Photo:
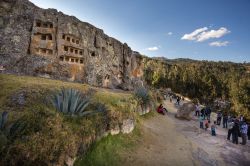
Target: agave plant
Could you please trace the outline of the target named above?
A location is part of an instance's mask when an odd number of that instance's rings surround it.
[[[73,89],[66,89],[62,88],[60,92],[53,95],[52,98],[52,103],[56,109],[60,112],[67,114],[73,115],[82,114],[84,115],[85,113],[84,112],[86,108],[89,104],[90,100],[90,95],[81,93],[80,91]]]
[[[8,117],[8,112],[4,111],[0,117],[0,130],[2,130],[3,129]]]
[[[148,90],[144,87],[140,87],[136,89],[135,88],[134,94],[135,98],[142,104],[148,104],[150,100],[150,96]]]

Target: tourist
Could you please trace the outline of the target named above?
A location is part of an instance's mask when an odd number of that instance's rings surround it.
[[[248,135],[247,133],[248,137],[248,140],[250,140],[250,125],[248,123]]]
[[[216,121],[213,122],[215,123],[211,125],[211,134],[212,136],[216,136]]]
[[[205,130],[206,132],[209,127],[209,121],[207,119],[204,121],[205,126]]]
[[[204,129],[203,124],[203,117],[201,116],[199,117],[200,127],[202,129]]]
[[[170,94],[169,99],[172,104],[172,95],[171,96]]]
[[[237,119],[234,121],[234,125],[232,129],[232,133],[233,143],[238,144],[238,138],[240,133],[239,128],[239,122]]]
[[[234,124],[234,120],[233,119],[229,119],[228,124],[228,131],[227,140],[231,140],[230,139],[232,133],[232,131]]]
[[[207,107],[207,112],[206,110],[207,114],[207,118],[210,122],[211,111],[211,108],[209,107]]]
[[[199,105],[197,103],[195,106],[195,116],[198,116],[199,118],[200,114]]]
[[[205,113],[205,109],[203,107],[200,112],[201,116],[204,118]]]
[[[176,104],[179,105],[180,105],[180,97],[178,95],[176,99]]]
[[[163,106],[162,105],[161,103],[160,105],[157,109],[157,112],[161,114],[165,115]]]
[[[242,125],[241,126],[241,131],[242,143],[240,144],[245,145],[246,144],[247,138],[248,126],[245,121],[244,121]]]
[[[223,114],[219,111],[217,114],[217,125],[219,125],[220,126],[222,115]]]
[[[223,128],[227,128],[228,118],[228,117],[227,113],[224,113],[223,116]]]

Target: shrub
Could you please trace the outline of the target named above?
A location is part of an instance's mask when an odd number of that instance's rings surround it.
[[[148,104],[150,102],[150,98],[149,91],[144,87],[140,87],[136,89],[135,90],[134,95],[137,101],[141,104]]]

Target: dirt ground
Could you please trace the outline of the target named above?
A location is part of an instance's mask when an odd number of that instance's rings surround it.
[[[250,166],[250,141],[245,145],[240,144],[236,145],[231,142],[226,140],[227,130],[217,126],[217,136],[215,137],[210,135],[210,130],[206,131],[199,129],[199,123],[196,117],[194,115],[192,120],[190,121],[176,119],[174,116],[177,110],[178,106],[165,100],[164,104],[168,111],[167,115],[158,115],[144,121],[142,125],[143,135],[140,144],[134,151],[126,155],[126,159],[121,165],[145,166],[149,166],[153,165],[158,166],[187,166],[191,165],[212,166],[222,165],[233,166]],[[212,119],[215,119],[215,115],[212,115]],[[241,138],[239,138],[239,142],[241,142]]]

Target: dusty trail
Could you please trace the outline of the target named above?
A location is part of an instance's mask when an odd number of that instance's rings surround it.
[[[220,127],[217,128],[217,136],[213,138],[210,134],[210,130],[206,131],[198,129],[198,120],[194,117],[192,121],[179,120],[174,117],[177,110],[175,105],[165,100],[165,106],[169,111],[166,116],[158,115],[144,121],[142,125],[143,132],[143,136],[139,146],[127,156],[123,164],[126,165],[151,166],[149,165],[166,166],[171,166],[207,165],[215,166],[219,165],[246,166],[250,166],[250,140],[246,146],[240,145],[235,145],[228,141],[226,139],[227,130]],[[241,138],[239,138],[239,142],[241,142]]]

